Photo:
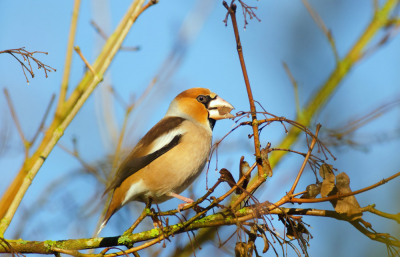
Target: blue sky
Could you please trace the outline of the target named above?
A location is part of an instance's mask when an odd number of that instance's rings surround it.
[[[105,108],[114,114],[116,122],[114,128],[121,128],[124,112],[105,89],[110,83],[127,102],[141,95],[175,45],[183,21],[191,36],[181,63],[168,81],[160,81],[145,102],[132,113],[124,146],[129,148],[164,115],[170,102],[179,92],[192,87],[204,87],[209,88],[234,105],[237,111],[248,111],[249,107],[230,22],[226,28],[222,22],[226,13],[220,1],[207,0],[201,6],[198,2],[181,0],[169,1],[162,0],[142,15],[135,24],[124,42],[124,46],[140,46],[139,52],[120,52],[113,61],[105,79],[71,124],[60,142],[72,148],[71,139],[76,136],[82,158],[90,164],[103,159],[114,150],[115,144],[106,130],[98,128],[105,125],[99,117]],[[257,14],[261,22],[252,19],[244,32],[240,7],[238,17],[243,49],[254,97],[271,113],[293,119],[296,115],[293,88],[282,66],[282,61],[286,62],[299,85],[299,99],[302,106],[324,82],[335,67],[335,60],[328,41],[300,1],[287,0],[275,1],[267,0],[259,1],[247,0],[247,4],[258,7]],[[24,1],[0,1],[0,50],[23,47],[30,51],[46,51],[50,54],[35,57],[58,70],[46,79],[41,70],[35,70],[35,76],[28,86],[19,65],[10,55],[0,55],[0,69],[1,87],[9,90],[26,136],[31,139],[52,95],[58,93],[61,81],[73,1]],[[356,66],[343,81],[333,97],[312,124],[322,123],[323,128],[337,128],[383,104],[399,98],[400,40],[397,36]],[[331,149],[338,161],[328,160],[341,172],[346,172],[351,177],[351,188],[355,190],[368,186],[399,171],[398,151],[399,107],[357,130],[356,137],[367,142],[367,152],[349,148]],[[87,198],[97,190],[93,179],[86,176],[70,181],[48,197],[46,207],[31,219],[21,238],[28,240],[64,239],[90,237],[99,216],[93,214],[84,228],[74,225],[79,216],[70,215],[72,209],[81,208]],[[386,247],[365,237],[347,223],[325,218],[305,217],[304,221],[313,227],[310,256],[358,256],[386,254]],[[373,16],[372,1],[310,0],[335,38],[339,55],[343,57],[359,37]],[[87,59],[92,63],[104,42],[89,24],[93,19],[110,35],[131,2],[126,0],[120,1],[82,1],[75,44],[79,46]],[[35,179],[6,235],[10,238],[18,229],[24,209],[29,209],[50,182],[82,168],[78,162],[59,148],[55,148]],[[4,96],[0,96],[1,125],[9,127],[12,134],[7,152],[0,156],[0,194],[4,191],[19,169],[23,158],[23,148],[10,116]],[[298,156],[286,156],[274,171],[274,175],[257,194],[260,201],[276,201],[290,189],[292,179],[303,161]],[[229,137],[219,152],[219,168],[226,167],[237,177],[237,164],[242,154],[249,161],[253,159],[252,141],[247,138],[251,128],[240,128]],[[372,191],[356,196],[362,207],[374,203],[378,209],[390,213],[398,213],[398,181],[395,180]],[[137,214],[130,217],[127,212],[113,218],[101,234],[105,236],[119,235],[131,225]],[[365,219],[373,224],[375,230],[399,236],[399,230],[394,221],[386,221],[376,216],[366,214]],[[280,125],[274,124],[262,132],[261,142],[264,147],[268,141],[276,146],[285,135]],[[78,55],[74,53],[70,81],[70,90],[82,79],[85,66]],[[214,141],[230,131],[233,121],[219,121],[214,132]],[[197,197],[205,193],[205,173],[195,182],[194,192]],[[225,253],[208,243],[196,256],[207,256],[211,250],[224,257]],[[308,169],[300,181],[299,190],[313,182],[312,172]],[[303,208],[333,209],[329,202],[316,205],[302,205]],[[306,152],[304,136],[292,149]],[[160,206],[165,210],[174,208],[180,201],[172,200]],[[216,181],[217,175],[211,167],[209,175],[209,186]],[[42,233],[38,227],[50,219],[54,226],[47,224],[47,231]],[[172,243],[163,253],[165,257],[174,250]],[[232,228],[221,230],[226,239]],[[215,195],[220,195],[227,187],[223,186]],[[394,140],[385,140],[387,135],[394,135]],[[127,220],[122,226],[117,220]],[[68,195],[75,200],[68,202]],[[51,113],[46,124],[53,118]],[[131,205],[140,209],[142,205]],[[276,223],[278,231],[283,229]],[[63,209],[71,211],[64,214]],[[188,239],[181,235],[184,242]]]

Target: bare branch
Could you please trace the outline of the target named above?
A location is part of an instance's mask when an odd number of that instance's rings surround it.
[[[45,64],[44,64],[32,56],[36,53],[49,54],[46,52],[42,52],[38,51],[30,52],[26,51],[23,46],[22,48],[12,49],[11,49],[0,51],[0,54],[7,53],[13,56],[19,62],[21,66],[28,84],[29,84],[29,82],[28,78],[25,73],[25,69],[29,72],[32,78],[34,78],[34,75],[32,67],[30,61],[30,59],[34,61],[38,66],[38,69],[44,68],[43,69],[45,73],[45,77],[47,78],[47,72],[57,71],[53,68]],[[28,61],[28,64],[29,68],[19,59],[14,55],[20,55],[23,59],[24,61]]]

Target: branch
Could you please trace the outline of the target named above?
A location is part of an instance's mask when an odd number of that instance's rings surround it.
[[[81,0],[75,0],[73,9],[70,29],[67,46],[66,57],[63,76],[62,80],[61,85],[60,95],[58,105],[59,109],[63,105],[65,100],[67,91],[68,89],[69,77],[71,68],[72,58],[73,49],[75,38],[76,33],[77,23]]]
[[[95,21],[91,20],[91,22],[90,22],[93,27],[100,36],[102,39],[107,40],[108,38],[107,34],[105,33]],[[122,51],[137,51],[141,48],[137,47],[128,47],[120,46],[119,50],[120,49]]]
[[[348,222],[352,225],[358,230],[362,233],[368,237],[372,240],[380,242],[385,244],[389,246],[389,245],[392,246],[400,247],[400,241],[390,236],[390,234],[382,233],[370,232],[372,231],[367,230],[364,226],[359,223],[359,220]],[[394,239],[396,240],[391,240]]]
[[[399,172],[395,174],[386,179],[384,179],[368,187],[355,191],[349,193],[333,195],[333,196],[319,198],[313,199],[305,199],[293,198],[288,202],[297,203],[311,203],[324,202],[332,200],[335,200],[349,196],[359,194],[375,188],[382,185],[395,178],[400,176],[400,172]]]
[[[368,206],[363,209],[366,209],[364,210],[369,212],[385,218],[395,220],[399,225],[400,223],[400,213],[396,214],[391,214],[380,211],[376,209],[375,208],[375,204]]]
[[[13,119],[19,135],[23,144],[25,151],[25,159],[27,159],[28,158],[29,150],[30,145],[28,141],[25,137],[23,131],[16,113],[15,109],[8,91],[5,87],[4,90],[4,94],[6,98],[7,102],[8,105]]]
[[[293,194],[296,187],[302,174],[307,163],[309,158],[310,158],[312,151],[317,141],[318,134],[321,127],[320,123],[319,125],[318,123],[316,130],[315,136],[312,141],[308,151],[306,155],[302,165],[294,182],[292,187],[288,193],[288,195],[292,195]]]
[[[388,21],[391,17],[392,12],[395,8],[397,6],[398,0],[388,0],[376,13],[370,23],[361,36],[344,58],[340,60],[335,69],[325,83],[318,89],[317,93],[310,98],[305,108],[301,117],[297,117],[297,122],[307,126],[311,123],[312,119],[325,105],[332,96],[340,83],[348,73],[360,60],[366,48],[380,30],[386,27]],[[293,128],[289,130],[289,135],[285,137],[278,147],[281,148],[289,149],[292,144],[298,139],[300,132]],[[279,152],[271,156],[270,162],[273,168],[286,153],[284,152]]]
[[[267,210],[270,208],[264,203],[258,205],[257,213],[254,213],[254,206],[244,207],[234,214],[226,212],[209,215],[203,218],[194,221],[188,224],[191,219],[187,222],[177,224],[165,227],[163,232],[160,229],[155,229],[133,234],[127,234],[115,237],[103,237],[54,241],[49,240],[45,241],[26,241],[21,239],[17,240],[6,240],[16,252],[25,253],[54,254],[60,252],[76,256],[103,256],[102,254],[94,254],[88,255],[77,252],[79,250],[91,249],[107,247],[130,245],[136,243],[156,239],[139,246],[122,252],[110,254],[105,256],[111,256],[127,254],[134,252],[149,246],[162,240],[164,234],[173,235],[208,227],[216,227],[226,225],[237,225],[237,222],[243,222],[257,218],[264,214],[283,215],[281,214],[290,215],[314,216],[334,218],[340,220],[348,221],[348,217],[342,214],[339,214],[334,211],[313,209],[285,208],[277,208],[273,210]],[[11,250],[0,243],[0,253],[7,253]],[[391,240],[390,243],[395,246],[400,247],[400,242]],[[363,211],[367,211],[365,208]]]
[[[252,92],[247,72],[243,54],[236,18],[236,5],[232,2],[231,7],[223,0],[223,5],[228,11],[231,18],[235,36],[238,54],[242,70],[245,83],[249,101],[252,119],[252,123],[254,138],[254,145],[259,179],[263,179],[265,181],[261,157],[259,136],[257,118],[256,113],[256,109]]]
[[[286,73],[290,80],[293,86],[295,97],[296,109],[297,115],[299,118],[302,114],[302,112],[300,104],[299,95],[298,84],[294,77],[293,76],[288,66],[284,61],[283,63],[282,63]]]
[[[61,124],[55,131],[52,136],[52,137],[44,150],[41,154],[39,159],[37,159],[33,166],[25,177],[22,184],[14,198],[4,217],[3,218],[0,223],[0,237],[4,237],[4,233],[7,229],[12,220],[19,205],[37,173],[52,150],[64,133],[65,130],[93,91],[99,82],[102,81],[102,76],[97,75],[80,52],[81,57],[88,66],[90,70],[92,70],[94,74],[93,80],[88,89],[84,93],[74,106],[69,114]]]
[[[34,75],[32,67],[30,61],[30,59],[35,62],[38,66],[38,69],[44,68],[43,69],[45,73],[45,77],[47,78],[47,72],[55,71],[57,70],[45,64],[33,57],[33,54],[38,53],[49,54],[46,52],[42,52],[38,51],[30,52],[26,51],[23,46],[22,48],[15,49],[11,49],[0,51],[0,54],[7,53],[11,55],[19,62],[21,66],[28,84],[29,84],[29,81],[27,75],[26,77],[25,69],[29,72],[32,78],[34,78]],[[21,55],[24,61],[28,61],[28,64],[29,68],[20,60],[14,55],[16,54]]]
[[[308,2],[307,0],[302,0],[303,3],[306,8],[310,14],[316,24],[323,32],[327,38],[331,46],[332,50],[333,51],[336,63],[337,63],[340,61],[340,57],[339,57],[334,39],[331,31],[327,29],[327,28],[322,19],[318,14],[318,13],[313,10],[311,6]]]
[[[131,5],[124,17],[114,32],[114,36],[109,38],[99,56],[94,63],[93,68],[97,73],[97,77],[90,71],[86,72],[83,78],[62,107],[58,107],[54,119],[46,132],[40,145],[31,157],[22,167],[17,176],[9,187],[5,192],[0,202],[0,217],[3,217],[14,201],[15,197],[23,184],[30,184],[32,177],[26,176],[30,169],[36,169],[43,164],[43,153],[47,153],[52,150],[57,140],[63,133],[63,125],[69,124],[68,118],[72,118],[71,113],[80,110],[74,106],[81,106],[82,100],[87,98],[96,86],[97,81],[106,71],[134,22],[135,22],[143,6],[144,0],[135,0]],[[0,236],[5,230],[0,223]],[[10,220],[4,220],[5,223],[12,221]]]

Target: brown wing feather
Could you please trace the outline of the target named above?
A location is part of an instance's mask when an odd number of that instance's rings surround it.
[[[113,181],[105,191],[103,195],[116,188],[120,186],[123,181],[130,176],[146,166],[156,159],[170,150],[177,145],[178,145],[181,139],[182,135],[176,135],[168,144],[156,151],[150,154],[147,154],[150,150],[154,141],[159,137],[170,132],[171,130],[175,129],[181,125],[185,119],[180,117],[166,117],[159,122],[140,140],[136,146],[129,155],[122,163],[119,168]]]

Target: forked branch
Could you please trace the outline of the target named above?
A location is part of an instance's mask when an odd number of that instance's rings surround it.
[[[11,49],[0,51],[0,54],[7,53],[13,56],[20,64],[28,84],[29,84],[29,80],[25,72],[26,69],[28,71],[32,78],[34,78],[34,74],[33,69],[31,65],[31,60],[37,64],[39,69],[43,68],[45,75],[46,79],[48,77],[47,72],[57,71],[56,70],[48,65],[42,63],[42,62],[32,56],[36,53],[40,53],[48,55],[48,53],[46,52],[37,51],[31,52],[25,50],[25,47],[21,47],[23,48]],[[21,56],[23,60],[23,62],[18,58],[17,55]],[[23,63],[28,62],[28,66],[25,65],[25,63]]]

